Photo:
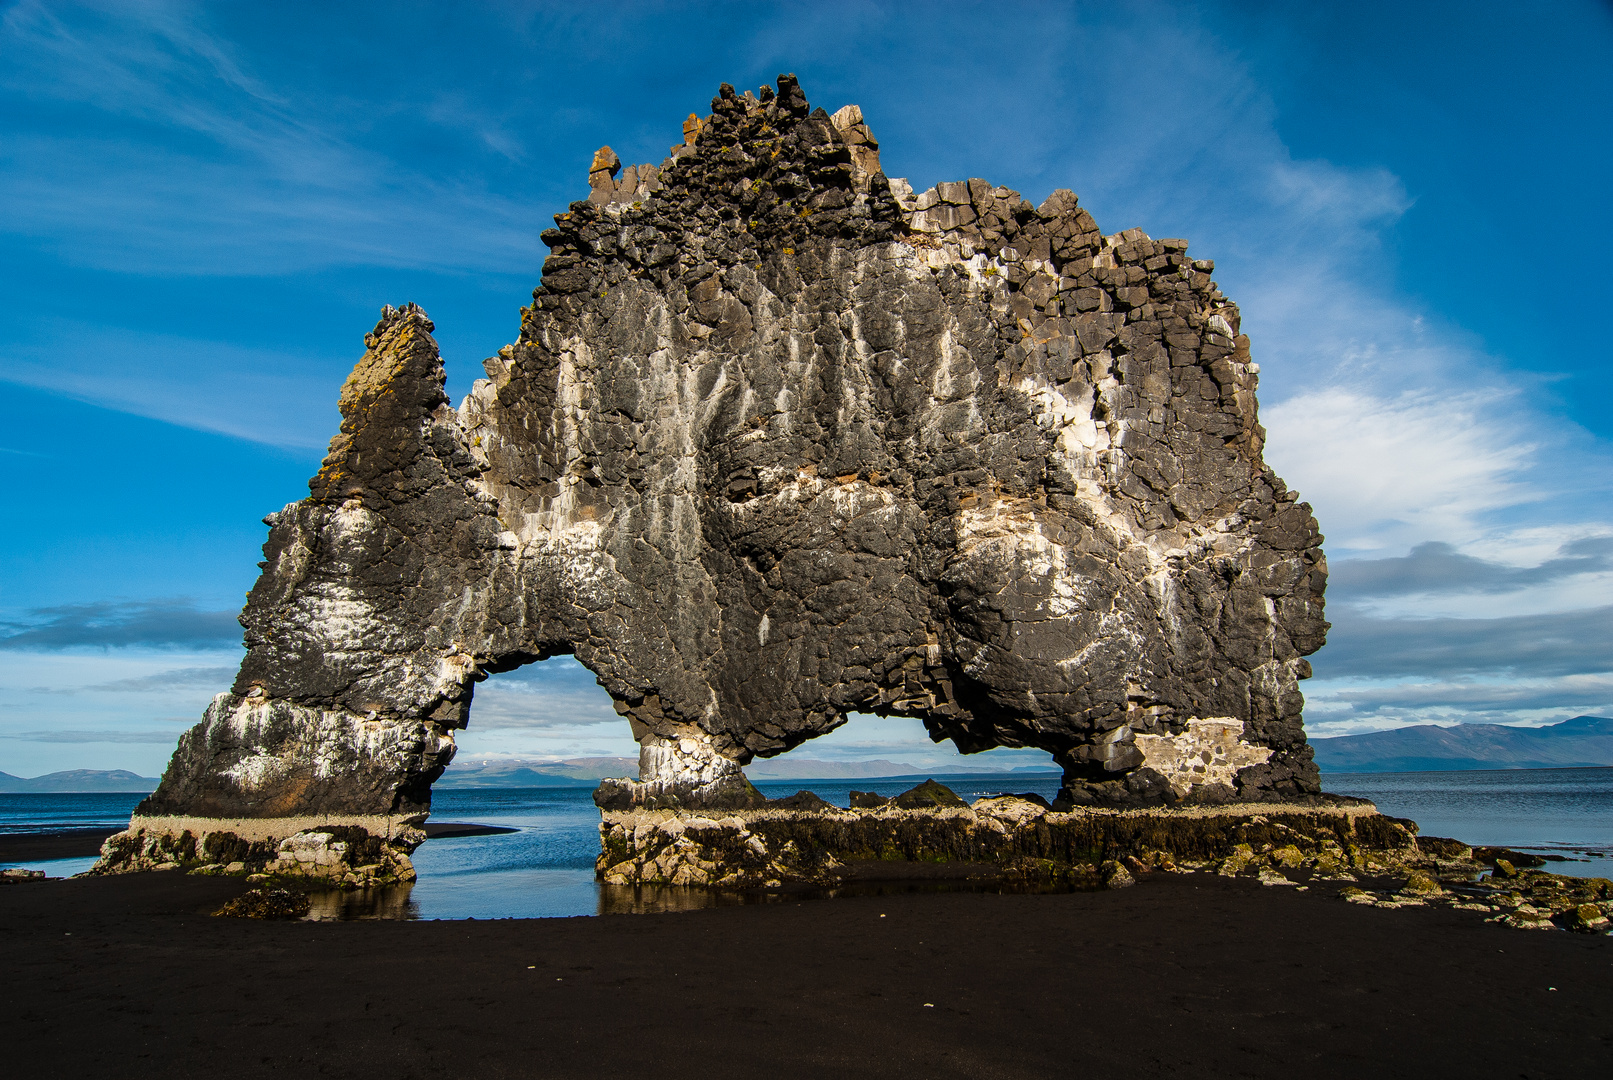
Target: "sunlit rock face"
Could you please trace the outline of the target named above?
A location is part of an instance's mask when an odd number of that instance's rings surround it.
[[[1066,802],[1119,804],[1288,798],[1318,791],[1296,685],[1324,638],[1322,541],[1311,513],[1263,463],[1250,352],[1237,313],[1182,241],[1103,233],[1066,190],[1038,205],[979,179],[917,193],[879,171],[878,145],[855,108],[813,111],[791,76],[756,97],[724,90],[663,165],[622,168],[607,147],[594,158],[588,189],[543,237],[553,250],[515,342],[485,363],[488,378],[452,409],[429,320],[419,308],[386,309],[341,397],[343,426],[306,500],[272,515],[262,574],[242,616],[249,652],[233,688],[184,739],[145,814],[271,815],[423,812],[482,676],[570,652],[597,675],[643,746],[640,778],[603,793],[619,807],[756,801],[738,767],[834,729],[852,712],[910,715],[966,753],[997,746],[1043,747],[1064,766]]]

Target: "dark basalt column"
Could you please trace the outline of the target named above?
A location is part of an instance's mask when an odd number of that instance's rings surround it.
[[[519,332],[456,411],[448,402],[431,323],[419,308],[386,309],[341,397],[343,425],[306,499],[271,516],[262,574],[242,616],[249,652],[234,685],[184,738],[143,817],[266,818],[337,814],[405,818],[424,813],[481,676],[569,652],[596,673],[641,742],[641,777],[604,785],[602,806],[755,804],[739,766],[832,730],[853,711],[914,716],[967,753],[997,746],[1043,747],[1064,766],[1066,804],[1129,804],[1280,799],[1318,792],[1297,684],[1324,638],[1322,541],[1311,513],[1262,462],[1253,365],[1237,314],[1181,240],[1151,240],[1136,229],[1105,237],[1067,190],[1037,205],[979,179],[918,193],[879,171],[878,147],[856,108],[813,111],[792,76],[754,97],[726,86],[663,165],[622,168],[607,147],[594,158],[588,199],[573,203],[542,236],[553,250]]]

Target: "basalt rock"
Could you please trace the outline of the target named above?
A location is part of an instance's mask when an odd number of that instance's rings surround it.
[[[1273,800],[1318,792],[1297,684],[1324,638],[1325,562],[1312,512],[1262,462],[1254,364],[1236,310],[1182,240],[1103,232],[1067,190],[1036,204],[979,178],[915,192],[880,172],[878,145],[855,106],[826,114],[787,75],[757,96],[724,88],[663,164],[623,167],[608,147],[592,159],[588,189],[542,236],[552,250],[515,342],[484,363],[488,376],[454,409],[428,317],[418,307],[386,308],[341,394],[342,425],[306,499],[271,515],[262,572],[242,615],[248,653],[234,684],[183,739],[143,818],[374,816],[383,834],[424,813],[481,677],[569,653],[594,672],[641,744],[640,777],[602,794],[614,805],[745,805],[753,795],[739,768],[839,727],[854,712],[912,716],[966,753],[1002,746],[1045,748],[1065,767],[1062,806]]]
[[[232,822],[206,819],[153,818],[136,814],[130,828],[106,839],[94,873],[118,873],[148,870],[179,870],[205,875],[266,876],[345,888],[356,888],[412,882],[417,877],[409,856],[426,837],[422,830],[404,827],[389,836],[373,834],[362,825],[323,824],[310,828],[306,819],[284,818],[245,819]]]
[[[305,893],[279,888],[252,889],[246,893],[229,901],[213,914],[218,916],[259,919],[301,919],[309,913],[311,905],[310,897]]]
[[[1350,869],[1382,871],[1435,865],[1416,849],[1413,830],[1359,799],[1300,806],[1293,803],[1131,809],[1078,808],[1062,812],[1013,795],[978,799],[973,805],[936,803],[920,809],[897,806],[796,808],[773,805],[758,809],[699,812],[664,810],[606,811],[595,873],[603,883],[619,885],[660,884],[745,888],[839,884],[856,881],[946,877],[1009,882],[1120,887],[1153,870],[1218,869],[1222,874],[1270,877],[1284,871],[1351,880]]]

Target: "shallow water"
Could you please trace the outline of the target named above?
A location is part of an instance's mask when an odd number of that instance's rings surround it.
[[[103,827],[111,831],[125,827],[134,808],[146,796],[141,793],[90,793],[80,794],[0,793],[0,834],[32,833]],[[94,857],[16,862],[0,862],[0,868],[19,867],[43,871],[50,877],[69,877],[88,870],[97,861]]]
[[[135,807],[147,795],[140,793],[100,793],[78,794],[0,793],[0,833],[32,833],[105,826],[111,829],[120,829],[126,826]]]
[[[669,887],[603,887],[592,878],[600,822],[589,785],[572,788],[438,791],[434,796],[433,820],[505,826],[518,831],[502,834],[432,839],[413,855],[420,880],[409,886],[316,896],[314,918],[425,919],[547,917],[654,912],[856,893],[978,888],[964,883],[891,883],[802,892],[738,893]],[[1453,836],[1467,843],[1505,846],[1576,861],[1551,861],[1550,871],[1588,876],[1613,876],[1613,768],[1386,774],[1323,774],[1326,791],[1370,798],[1385,814],[1416,819],[1425,835]],[[100,825],[120,828],[142,795],[113,794],[73,795],[0,794],[0,832],[29,832]],[[760,782],[756,787],[773,799],[807,788],[835,805],[847,806],[852,789],[892,796],[913,786],[919,778]],[[1058,788],[1058,777],[975,774],[936,776],[968,801],[990,794],[1034,792],[1050,799]],[[3,864],[44,870],[54,878],[88,870],[93,858]]]
[[[1387,815],[1415,819],[1422,835],[1453,837],[1471,845],[1503,846],[1544,855],[1552,860],[1545,870],[1578,876],[1613,877],[1613,768],[1596,768],[1446,772],[1323,774],[1323,786],[1328,792],[1369,798]]]
[[[593,787],[441,792],[434,793],[432,818],[436,821],[462,821],[519,828],[518,833],[433,840],[421,846],[412,857],[419,877],[402,909],[392,895],[374,898],[379,910],[407,910],[406,918],[461,918],[540,917],[670,910],[766,901],[766,895],[658,887],[634,891],[600,885],[593,880],[594,861],[599,852],[599,813],[592,800]],[[755,785],[769,798],[779,798],[807,788],[833,804],[847,807],[852,789],[895,796],[920,781],[907,777],[898,779],[831,781],[764,781]],[[966,800],[1007,792],[1035,792],[1051,799],[1060,784],[1057,775],[1033,776],[987,775],[936,777]],[[401,917],[358,914],[359,905],[348,903],[344,917]]]
[[[541,917],[595,914],[598,898],[592,870],[599,850],[599,813],[592,801],[592,787],[435,792],[432,819],[439,822],[458,821],[516,828],[514,833],[436,839],[423,844],[412,856],[419,878],[409,892],[407,918],[458,918]]]
[[[95,857],[37,860],[0,863],[0,869],[19,868],[42,871],[50,878],[60,878],[71,877],[89,870],[99,860]]]

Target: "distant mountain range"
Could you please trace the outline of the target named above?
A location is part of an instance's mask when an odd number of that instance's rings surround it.
[[[146,777],[124,770],[67,770],[48,774],[33,778],[23,778],[0,772],[0,793],[148,793],[155,790],[159,782],[157,778]]]
[[[602,778],[637,776],[638,764],[636,759],[624,757],[594,757],[552,762],[530,761],[506,759],[480,763],[473,761],[456,762],[432,787],[439,790],[494,788],[559,787],[595,786]]]
[[[488,788],[593,786],[604,777],[637,777],[638,761],[625,757],[599,757],[550,762],[511,760],[455,763],[433,787],[444,790]],[[864,779],[967,772],[1006,772],[1016,775],[1058,774],[1060,770],[1052,764],[1000,770],[957,768],[942,770],[882,759],[859,761],[835,761],[787,758],[755,761],[744,769],[752,781],[811,779]]]
[[[1318,765],[1325,772],[1401,772],[1613,766],[1613,718],[1580,716],[1548,727],[1525,728],[1488,724],[1466,724],[1450,727],[1424,725],[1358,735],[1311,739]],[[554,761],[508,760],[455,763],[433,787],[445,790],[493,788],[560,787],[592,787],[605,777],[636,777],[638,762],[630,757],[594,757]],[[754,781],[892,778],[988,771],[1022,775],[1058,775],[1059,769],[1052,764],[997,770],[928,768],[890,760],[837,761],[787,758],[752,761],[745,773]],[[0,772],[0,793],[145,793],[155,790],[159,780],[124,770],[80,770],[23,778]]]
[[[1325,772],[1401,772],[1613,766],[1613,718],[1582,716],[1544,727],[1524,728],[1489,724],[1463,724],[1451,727],[1424,725],[1357,735],[1311,739],[1318,765]]]
[[[794,759],[786,757],[778,759],[756,759],[744,768],[751,781],[807,779],[857,779],[909,775],[922,771],[922,767],[883,759],[860,761],[831,761],[815,759]]]
[[[438,790],[549,787],[593,787],[604,777],[637,777],[638,760],[627,757],[594,757],[551,762],[526,760],[468,761],[454,764],[433,786]],[[757,760],[745,769],[753,781],[808,779],[866,779],[964,773],[975,771],[1004,772],[1015,775],[1057,774],[1059,770],[1053,765],[996,770],[957,768],[942,770],[887,760],[835,761],[808,759]],[[68,770],[27,779],[0,772],[0,793],[147,793],[155,790],[160,780],[124,770]]]
[[[1450,727],[1424,725],[1358,735],[1311,739],[1318,765],[1325,772],[1396,772],[1613,766],[1613,718],[1581,716],[1548,727],[1526,728],[1487,724],[1466,724]],[[456,763],[433,787],[444,790],[490,788],[595,786],[604,777],[636,777],[638,762],[629,757],[593,757],[552,762],[513,760]],[[842,761],[785,758],[755,761],[745,769],[752,781],[866,779],[980,771],[963,768],[939,769],[886,760]],[[0,772],[0,793],[145,793],[155,790],[159,780],[124,770],[80,770],[23,778]],[[1058,774],[1052,763],[1004,770],[1014,775]]]
[[[1022,766],[1009,769],[954,766],[947,768],[917,765],[880,759],[859,761],[837,761],[783,758],[754,761],[744,771],[754,781],[806,779],[858,779],[978,773],[1025,775],[1061,774],[1061,770],[1051,763],[1044,766]]]

